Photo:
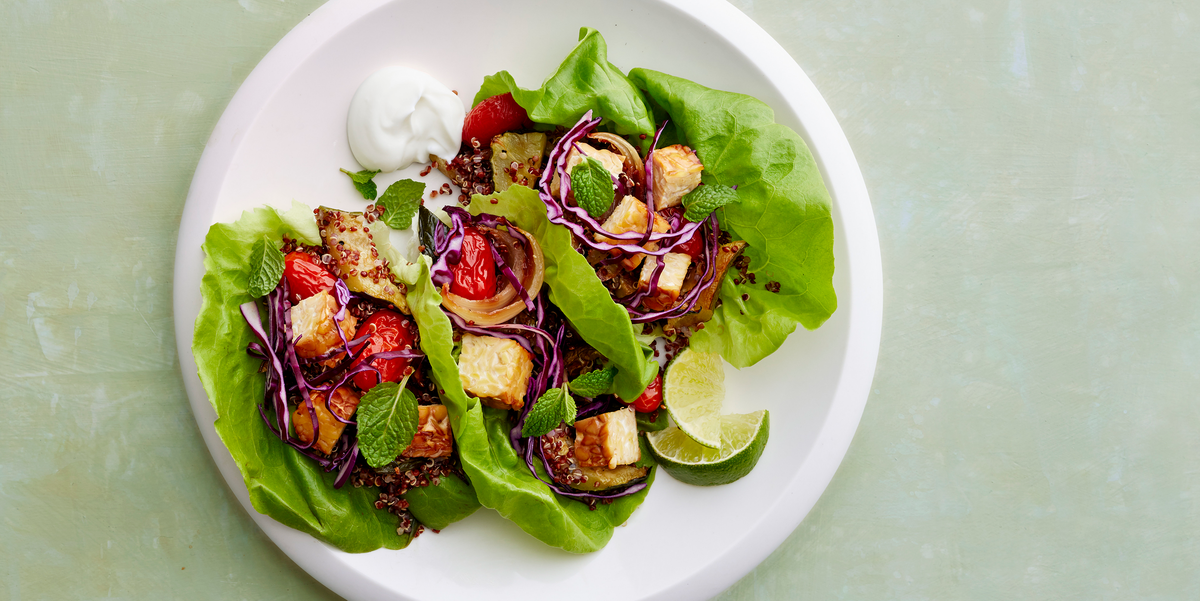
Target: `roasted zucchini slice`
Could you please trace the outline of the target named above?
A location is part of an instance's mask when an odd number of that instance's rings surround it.
[[[533,171],[540,167],[546,144],[546,134],[539,132],[519,134],[510,132],[494,137],[491,143],[492,153],[492,163],[494,188],[497,193],[504,190],[515,184],[535,187],[537,178]]]
[[[410,313],[405,297],[406,287],[393,276],[387,259],[380,257],[369,230],[369,226],[363,214],[342,211],[321,206],[318,211],[318,224],[321,236],[328,248],[338,274],[351,291],[360,292],[392,304],[403,313]]]
[[[648,468],[631,465],[624,465],[611,469],[604,467],[579,467],[586,479],[583,483],[570,485],[576,489],[593,491],[609,489],[626,484],[644,476],[648,473]]]

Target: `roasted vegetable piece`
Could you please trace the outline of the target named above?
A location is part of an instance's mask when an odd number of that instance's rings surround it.
[[[477,301],[487,299],[496,294],[496,269],[490,242],[474,227],[465,227],[460,258],[458,263],[451,266],[453,278],[450,289],[451,292],[466,299]]]
[[[321,291],[295,304],[290,311],[290,317],[292,324],[292,332],[296,353],[300,358],[315,358],[341,346],[343,338],[337,332],[338,323],[334,318],[339,309],[336,299],[328,291]],[[347,339],[352,338],[357,321],[355,317],[347,312],[340,325],[343,334]]]
[[[360,292],[391,303],[403,313],[410,313],[405,297],[406,291],[405,285],[394,280],[387,260],[379,256],[363,214],[321,207],[318,213],[318,225],[323,239],[333,260],[335,269],[351,291]]]
[[[439,405],[419,405],[419,421],[418,430],[411,444],[402,453],[402,457],[415,457],[434,458],[451,456],[453,448],[451,430],[446,406]]]
[[[445,229],[445,227],[433,212],[421,205],[418,209],[418,232],[420,252],[436,262],[436,234],[439,228]]]
[[[517,104],[510,92],[485,99],[470,110],[464,118],[462,137],[463,143],[470,143],[472,139],[478,139],[481,143],[485,143],[500,133],[519,128],[533,126],[524,108]]]
[[[572,488],[580,490],[604,490],[624,485],[632,481],[645,476],[649,468],[629,465],[623,465],[612,469],[605,467],[579,467],[586,480],[577,484],[571,484]]]
[[[468,334],[463,334],[462,349],[459,359],[460,378],[466,392],[478,397],[484,405],[500,409],[521,409],[524,404],[524,397],[533,365],[530,353],[513,340]]]
[[[729,267],[747,246],[745,241],[735,241],[723,245],[719,248],[715,263],[715,276],[710,286],[702,290],[695,306],[695,311],[678,318],[669,319],[664,331],[670,335],[680,327],[690,327],[709,320],[713,317],[714,301]]]
[[[409,319],[395,312],[385,309],[376,312],[366,319],[355,334],[353,338],[369,337],[365,343],[368,348],[350,365],[352,370],[365,360],[378,353],[411,349],[415,343],[416,335],[416,325]],[[367,391],[381,382],[400,382],[403,377],[411,373],[410,360],[405,358],[371,359],[370,365],[378,371],[365,371],[354,375],[352,381],[360,390]],[[358,353],[361,347],[351,346],[352,354]]]
[[[660,372],[635,401],[632,405],[638,413],[649,413],[655,411],[661,405],[662,397],[662,373]]]
[[[288,254],[285,258],[285,265],[284,276],[288,282],[292,301],[296,302],[310,297],[323,290],[328,291],[334,288],[337,278],[322,266],[310,255],[304,252],[295,251]]]
[[[640,450],[637,438],[636,418],[632,406],[626,408],[585,419],[576,422],[575,457],[580,467],[605,467],[614,470],[617,466],[634,463],[640,459]]]
[[[494,137],[491,143],[494,188],[496,192],[504,191],[514,184],[534,187],[538,176],[533,173],[541,164],[546,144],[546,134],[538,132],[520,134],[510,132]]]
[[[347,425],[334,418],[334,414],[349,421],[359,403],[359,396],[347,387],[341,387],[335,390],[327,410],[324,393],[312,392],[310,396],[317,418],[319,429],[319,436],[314,446],[322,453],[329,454]],[[298,438],[306,443],[312,440],[313,434],[312,423],[306,403],[301,402],[293,414],[293,425]]]

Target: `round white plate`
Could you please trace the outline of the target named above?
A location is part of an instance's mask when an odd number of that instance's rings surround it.
[[[822,97],[791,57],[748,17],[719,0],[613,0],[603,3],[556,0],[486,1],[335,0],[315,11],[277,44],[245,81],[218,122],[196,170],[181,222],[175,267],[174,300],[176,336],[185,385],[201,432],[226,481],[255,521],[295,562],[334,591],[351,599],[499,598],[644,599],[706,598],[723,590],[759,563],[795,529],[830,482],[852,439],[868,395],[880,341],[882,277],[877,233],[864,182],[847,140]],[[486,508],[438,534],[426,533],[405,550],[349,555],[253,511],[239,472],[213,428],[214,413],[197,377],[191,348],[193,323],[199,311],[203,237],[212,223],[235,220],[243,210],[265,204],[286,208],[293,201],[358,209],[366,204],[338,168],[358,169],[346,142],[345,121],[349,102],[361,80],[384,65],[401,64],[428,72],[470,101],[485,75],[507,68],[524,87],[538,87],[573,46],[580,26],[597,27],[607,40],[610,60],[621,68],[648,67],[717,88],[753,95],[775,108],[777,121],[793,128],[810,144],[834,201],[837,311],[819,331],[796,331],[780,351],[750,369],[727,371],[728,413],[768,408],[772,417],[771,439],[754,473],[731,485],[707,488],[684,485],[661,473],[644,503],[601,551],[580,557],[547,547]],[[376,178],[384,186],[419,169]],[[440,185],[436,171],[426,179]]]

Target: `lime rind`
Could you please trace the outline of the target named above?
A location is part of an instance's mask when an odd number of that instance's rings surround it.
[[[699,445],[677,427],[671,427],[659,432],[648,432],[647,439],[651,452],[662,467],[674,478],[685,483],[703,486],[721,485],[733,482],[750,473],[760,458],[769,437],[769,412],[762,410],[753,413],[722,416],[721,447],[714,449]]]
[[[664,403],[669,414],[682,432],[700,445],[715,449],[721,447],[721,411],[725,394],[723,362],[719,354],[699,352],[686,348],[667,368],[663,386]]]

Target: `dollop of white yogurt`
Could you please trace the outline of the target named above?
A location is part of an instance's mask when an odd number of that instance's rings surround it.
[[[358,163],[366,169],[390,172],[417,163],[428,162],[430,155],[449,158],[458,153],[465,114],[464,105],[456,94],[426,73],[402,66],[389,66],[374,73],[361,84],[351,102],[347,120],[347,132],[350,148]]]

